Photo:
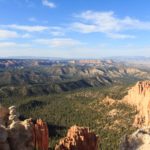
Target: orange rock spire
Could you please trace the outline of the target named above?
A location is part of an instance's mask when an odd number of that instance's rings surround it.
[[[48,128],[45,122],[44,122],[40,119],[39,118],[36,122],[35,126],[34,124],[33,135],[33,140],[35,147],[36,150],[48,150],[48,139],[49,137],[48,132]]]
[[[88,128],[80,127],[76,126],[72,126],[68,131],[67,136],[65,138],[61,139],[58,145],[56,145],[55,150],[98,150],[98,137],[92,132],[90,132]]]

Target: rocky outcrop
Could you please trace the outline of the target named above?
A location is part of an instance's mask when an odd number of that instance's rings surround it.
[[[8,129],[8,139],[9,145],[11,150],[32,150],[34,149],[34,145],[32,141],[32,124],[31,120],[27,120],[23,121],[16,121],[15,123],[15,121],[11,124],[10,125]]]
[[[131,105],[135,106],[138,112],[137,116],[136,114],[134,125],[138,126],[138,127],[150,125],[150,81],[141,81],[139,82],[133,87],[129,90],[128,95],[122,100],[125,102]]]
[[[46,123],[44,122],[40,119],[35,122],[37,123],[33,123],[32,119],[27,119],[23,121],[20,121],[18,118],[19,115],[18,114],[15,106],[10,106],[12,107],[7,108],[0,106],[0,150],[35,150],[33,149],[40,150],[48,150],[48,129]]]
[[[4,107],[0,105],[0,125],[2,125],[6,126],[7,121],[8,123],[9,110],[9,109]]]
[[[150,81],[140,81],[133,87],[129,90],[128,95],[124,97],[123,101],[131,105],[135,106],[138,112],[136,116],[135,115],[134,125],[139,128],[138,130],[131,135],[127,136],[127,135],[123,138],[120,146],[120,150],[149,150],[150,148]]]
[[[10,150],[10,148],[7,140],[8,138],[8,133],[6,128],[2,126],[0,126],[0,150]]]
[[[40,119],[39,119],[34,123],[31,119],[27,119],[21,122],[18,118],[19,115],[17,111],[15,106],[10,106],[12,107],[7,108],[0,106],[0,150],[35,150],[33,149],[40,150],[48,150],[49,143],[48,142],[49,137],[48,134],[48,129],[47,124]],[[93,132],[89,131],[89,128],[80,127],[76,126],[74,126],[69,129],[66,137],[60,140],[59,144],[55,146],[55,150],[98,150],[98,138]]]
[[[58,145],[56,145],[55,150],[98,150],[98,137],[92,132],[90,132],[88,128],[80,127],[79,127],[75,125],[76,126],[73,126],[69,129],[66,137],[60,140],[60,141]]]
[[[121,143],[120,148],[120,150],[149,150],[150,148],[150,127],[145,127],[140,129],[139,129],[131,135],[127,136],[124,136]]]
[[[40,119],[36,121],[36,124],[34,124],[33,132],[32,136],[33,134],[33,140],[35,149],[38,150],[47,150],[49,145],[48,140],[49,138],[48,133],[48,129],[47,124]]]

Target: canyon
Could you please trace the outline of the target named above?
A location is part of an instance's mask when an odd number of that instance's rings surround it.
[[[120,150],[145,150],[150,147],[150,127],[149,129],[150,119],[149,115],[150,109],[150,81],[146,80],[137,82],[135,86],[130,87],[127,94],[120,100],[116,100],[107,96],[104,100],[96,101],[96,107],[91,102],[89,106],[91,110],[93,108],[95,112],[98,107],[98,112],[100,112],[99,104],[106,109],[111,108],[107,113],[109,118],[115,118],[118,114],[122,112],[123,114],[128,113],[122,110],[123,106],[129,106],[133,107],[136,111],[136,115],[134,117],[132,124],[137,130],[132,134],[128,134],[117,140],[121,140]],[[51,137],[52,135],[47,124],[40,119],[35,120],[28,118],[30,119],[19,120],[19,114],[16,107],[12,106],[8,108],[6,107],[0,106],[0,150],[31,150],[35,149],[40,150],[47,150],[51,144]],[[96,150],[100,149],[102,144],[103,140],[100,135],[97,135],[94,130],[90,130],[89,128],[76,125],[69,128],[65,137],[60,139],[55,146],[54,150]],[[112,130],[118,131],[117,125],[121,125],[122,120],[115,119],[116,127],[109,123],[105,125],[106,126],[100,130],[107,130],[108,133]],[[42,106],[40,102],[41,107],[46,107],[43,101]],[[36,107],[36,103],[39,101],[34,101],[34,107]],[[128,122],[123,122],[123,125],[128,124]]]
[[[89,63],[88,64],[76,63],[75,64],[71,63],[71,65],[68,61],[56,62],[58,61],[38,60],[1,60],[0,58],[0,98],[8,98],[11,96],[15,97],[16,96],[30,96],[45,95],[67,91],[71,91],[83,88],[100,87],[109,86],[119,84],[131,84],[136,82],[140,80],[150,80],[149,73],[149,69],[143,69],[126,64],[122,62],[118,62],[107,60],[103,61],[99,64],[95,63],[99,60],[94,60],[97,61],[89,65],[90,61],[85,60],[84,61]]]

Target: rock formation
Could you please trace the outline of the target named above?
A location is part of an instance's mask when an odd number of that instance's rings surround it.
[[[48,137],[49,139],[48,133],[48,129],[46,123],[44,122],[40,119],[38,121],[37,119],[35,126],[34,124],[33,133],[33,140],[35,147],[36,150],[47,150],[48,148]]]
[[[90,132],[88,128],[80,127],[79,127],[75,125],[76,126],[73,126],[69,129],[66,137],[60,140],[60,141],[58,145],[56,145],[55,150],[98,150],[98,137],[92,132]]]
[[[145,127],[140,129],[139,129],[131,135],[127,136],[124,136],[121,143],[120,148],[120,150],[149,150],[150,148],[150,127]]]
[[[138,126],[138,127],[150,125],[150,81],[141,81],[139,82],[133,87],[129,90],[128,94],[123,100],[123,101],[136,107],[138,112],[138,114],[135,118],[135,120],[134,125]]]
[[[0,105],[0,125],[4,125],[5,127],[7,120],[8,122],[9,110],[9,109],[4,107]]]
[[[37,120],[35,124],[33,123],[32,119],[27,119],[23,121],[20,121],[18,118],[19,115],[18,114],[15,106],[10,106],[12,107],[7,108],[0,106],[0,150],[32,150],[36,149],[37,150],[48,150],[48,129],[46,123],[41,120],[42,119]]]
[[[7,140],[8,138],[8,134],[7,130],[4,126],[0,126],[0,150],[10,150],[10,148]]]
[[[138,130],[131,135],[127,136],[127,135],[123,138],[120,146],[120,150],[149,150],[150,148],[150,81],[140,81],[133,87],[129,90],[128,95],[124,97],[123,101],[126,102],[131,105],[135,106],[138,112],[138,113],[135,117],[134,125],[139,128]]]

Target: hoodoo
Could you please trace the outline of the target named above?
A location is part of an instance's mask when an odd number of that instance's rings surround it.
[[[46,123],[41,120],[37,120],[36,123],[33,123],[32,119],[27,119],[23,121],[20,121],[18,118],[18,114],[16,110],[16,107],[14,106],[9,107],[9,109],[4,107],[0,106],[0,150],[35,150],[33,149],[40,150],[48,150],[48,128],[46,124]]]
[[[55,150],[98,150],[98,138],[93,132],[89,131],[89,130],[88,128],[80,127],[79,127],[75,125],[76,126],[73,126],[69,129],[66,137],[60,140],[59,144],[57,146],[56,144]]]
[[[135,118],[134,125],[138,126],[138,127],[150,125],[150,81],[141,81],[139,82],[133,87],[129,90],[128,94],[123,100],[124,102],[128,102],[127,103],[132,105],[135,106],[138,112],[138,113]]]

